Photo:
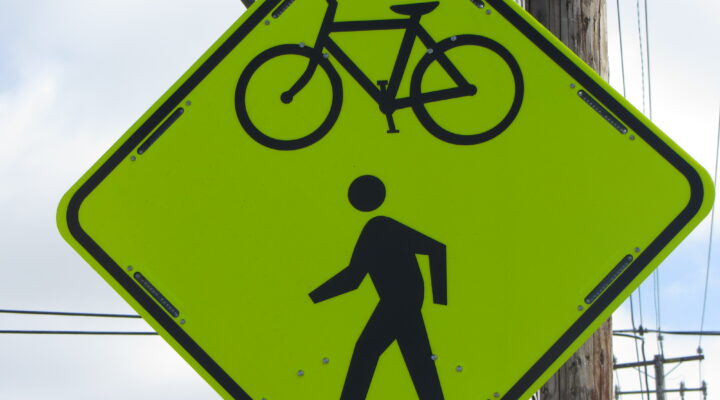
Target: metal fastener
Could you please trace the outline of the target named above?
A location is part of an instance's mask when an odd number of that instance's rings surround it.
[[[322,359],[322,363],[324,364],[328,364],[330,362],[329,358],[326,357]]]
[[[578,311],[583,311],[584,309],[585,308],[581,305],[580,305],[577,307]]]
[[[496,392],[492,395],[496,398],[499,398],[500,396],[501,395],[497,392]]]
[[[461,372],[463,371],[463,367],[459,365],[455,368],[456,372]]]
[[[631,140],[635,140],[635,136],[633,135],[632,135],[628,138]]]
[[[269,25],[270,23],[270,21],[269,20],[265,20],[264,24],[265,22],[265,25]]]
[[[305,43],[304,42],[300,42],[299,45],[299,47],[303,48],[305,47]]]
[[[135,161],[136,159],[136,157],[135,156],[131,156],[130,159],[131,161]]]
[[[431,48],[428,48],[427,53],[429,54],[431,54],[435,51]]]
[[[133,266],[128,266],[127,269],[127,271],[131,271],[133,270]],[[130,158],[133,159],[134,159],[134,157]]]
[[[571,85],[570,83],[570,88],[572,89],[576,88],[576,84],[572,83]]]
[[[492,11],[489,9],[487,11],[486,9],[486,14],[489,15],[490,15]]]
[[[634,249],[636,253],[638,253],[642,250],[638,247],[637,247]]]
[[[323,53],[323,57],[326,59],[328,59],[330,55],[328,54],[330,53]]]
[[[304,372],[303,370],[300,370],[297,372],[297,376],[301,377],[304,376]]]
[[[435,354],[432,354],[431,356],[431,360],[436,361],[438,358],[439,357]]]
[[[182,325],[183,325],[187,322],[183,319],[182,319],[178,322]]]
[[[188,99],[185,103],[186,106],[188,106],[192,105],[192,102],[189,100]]]
[[[452,36],[451,38],[451,42],[452,40],[453,42],[457,40],[457,37],[456,36]]]

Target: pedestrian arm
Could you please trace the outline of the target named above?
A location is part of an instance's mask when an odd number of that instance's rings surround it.
[[[310,293],[309,295],[312,301],[316,303],[338,296],[351,291],[357,289],[364,278],[365,274],[365,271],[352,265],[345,268],[337,274]]]
[[[429,255],[431,283],[434,303],[443,305],[447,305],[447,267],[446,246],[440,242],[408,227],[405,227],[407,236],[411,237],[417,254],[424,254]]]
[[[446,246],[439,242],[434,242],[436,243],[435,247],[431,253],[429,253],[430,263],[430,270],[433,295],[433,300],[435,304],[447,305],[447,267]]]

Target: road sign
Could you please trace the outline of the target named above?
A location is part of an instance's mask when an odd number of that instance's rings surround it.
[[[516,399],[529,397],[708,213],[713,195],[711,179],[695,162],[511,0],[450,0],[412,4],[396,1],[268,0],[257,3],[73,186],[60,205],[58,223],[65,238],[223,397],[241,399]]]

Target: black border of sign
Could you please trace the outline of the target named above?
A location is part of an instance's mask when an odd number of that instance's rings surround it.
[[[688,204],[680,213],[638,257],[622,275],[614,281],[611,285],[521,378],[502,398],[517,400],[562,354],[597,318],[692,219],[700,210],[704,193],[701,177],[695,169],[604,89],[549,40],[507,4],[500,0],[485,0],[559,65],[593,96],[598,100],[672,165],[688,180],[691,192]]]
[[[630,266],[580,317],[520,379],[502,398],[509,400],[518,399],[560,356],[669,243],[696,214],[701,208],[704,191],[700,175],[679,155],[579,67],[574,62],[511,7],[502,0],[485,0],[571,76],[588,92],[604,105],[680,172],[688,181],[691,191],[690,200],[683,210]],[[212,54],[197,69],[107,160],[79,188],[70,199],[66,218],[69,230],[73,236],[139,304],[143,306],[151,315],[230,395],[239,400],[252,400],[250,396],[146,293],[124,271],[82,228],[79,221],[79,210],[86,197],[141,143],[230,52],[279,4],[282,0],[267,0]]]

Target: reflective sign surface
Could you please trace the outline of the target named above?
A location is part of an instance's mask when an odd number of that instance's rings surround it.
[[[410,4],[388,1],[269,0],[256,3],[71,189],[61,203],[57,221],[65,238],[223,397],[242,399],[525,399],[560,366],[709,211],[714,191],[708,174],[512,1],[447,0]]]

